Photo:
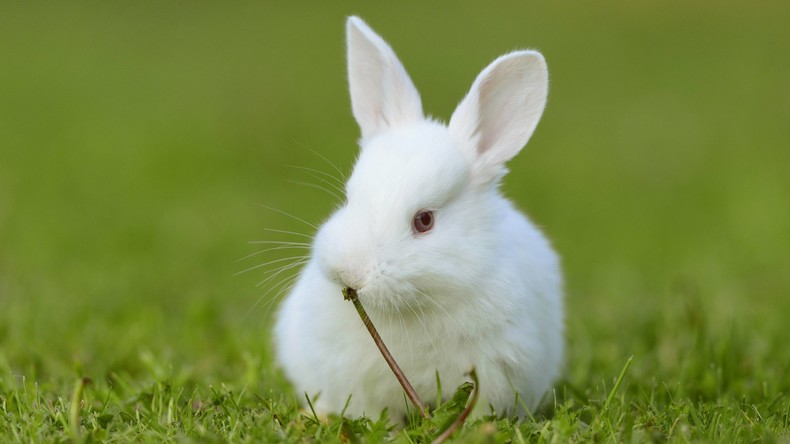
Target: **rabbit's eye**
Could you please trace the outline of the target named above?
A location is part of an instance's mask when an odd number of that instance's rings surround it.
[[[413,228],[415,232],[419,234],[429,232],[432,228],[434,223],[434,219],[433,212],[427,210],[425,211],[421,211],[416,214],[413,221]]]

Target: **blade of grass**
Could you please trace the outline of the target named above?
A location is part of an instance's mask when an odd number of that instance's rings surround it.
[[[80,378],[76,381],[72,396],[69,411],[69,431],[73,442],[81,442],[80,423],[80,415],[82,396],[85,386],[90,380],[87,378]]]
[[[610,391],[599,413],[591,425],[591,429],[596,429],[603,419],[608,413],[609,407],[617,393],[624,378],[633,361],[633,357],[631,355],[623,367],[616,380],[614,385]]]
[[[440,444],[447,440],[457,429],[461,427],[476,405],[479,395],[479,383],[475,368],[472,368],[468,374],[472,379],[474,385],[470,400],[465,408],[458,416],[452,424],[440,434],[437,438],[432,441],[432,444]]]
[[[631,365],[633,360],[633,355],[627,361],[621,371],[612,389],[608,395],[606,399],[602,408],[602,414],[607,412],[609,406],[616,394],[624,378],[624,377]]]

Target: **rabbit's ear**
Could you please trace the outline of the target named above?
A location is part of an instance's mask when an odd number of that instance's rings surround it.
[[[347,21],[348,73],[353,115],[360,126],[363,138],[367,138],[391,126],[421,120],[423,116],[420,96],[407,73],[390,46],[358,17],[352,16]]]
[[[473,150],[472,157],[475,161],[474,169],[478,179],[486,182],[498,179],[505,172],[504,163],[514,157],[523,147],[534,132],[545,106],[548,88],[548,72],[543,56],[535,51],[516,51],[498,58],[479,74],[469,92],[452,115],[449,125],[450,130],[462,139],[469,150]]]

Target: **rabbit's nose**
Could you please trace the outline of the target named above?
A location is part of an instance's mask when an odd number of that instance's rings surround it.
[[[366,279],[366,274],[359,269],[354,268],[350,269],[346,268],[338,271],[338,276],[344,285],[353,289],[358,290],[364,286]]]

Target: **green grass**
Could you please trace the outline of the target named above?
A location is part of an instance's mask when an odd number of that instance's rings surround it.
[[[345,82],[343,20],[350,13],[360,14],[393,45],[422,92],[425,110],[445,120],[479,71],[498,54],[517,47],[536,47],[545,53],[551,73],[550,105],[530,145],[513,162],[503,189],[547,231],[563,258],[567,279],[568,360],[565,375],[545,408],[528,421],[484,420],[469,423],[456,439],[468,442],[599,441],[790,441],[790,350],[786,342],[790,303],[790,43],[790,7],[786,1],[693,3],[672,1],[649,4],[631,2],[556,4],[505,2],[489,8],[470,3],[316,4],[312,5],[160,3],[4,4],[0,9],[0,441],[379,441],[416,442],[433,434],[427,427],[393,428],[384,417],[315,419],[272,364],[271,315],[277,301],[254,284],[266,277],[264,269],[234,274],[254,265],[287,256],[273,252],[236,262],[257,249],[251,240],[288,238],[264,228],[310,232],[310,228],[259,206],[273,206],[315,223],[328,216],[335,203],[318,190],[289,183],[312,178],[286,164],[332,171],[309,147],[347,170],[354,160],[358,131],[350,115]]]

